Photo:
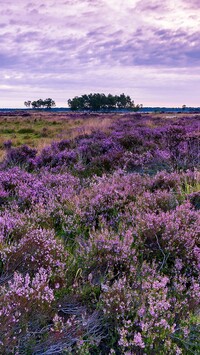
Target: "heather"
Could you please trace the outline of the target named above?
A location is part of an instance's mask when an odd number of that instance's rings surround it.
[[[0,352],[7,354],[145,354],[199,354],[200,264],[200,181],[199,116],[167,117],[133,114],[111,115],[105,125],[95,125],[95,119],[105,120],[107,116],[93,118],[93,129],[87,132],[80,131],[72,137],[53,141],[42,149],[26,145],[17,146],[5,139],[4,146],[5,156],[1,163],[0,176],[0,305]],[[81,118],[88,120],[89,114]]]

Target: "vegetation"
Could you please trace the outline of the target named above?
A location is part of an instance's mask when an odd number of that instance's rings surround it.
[[[123,109],[127,109],[135,111],[138,111],[141,107],[141,105],[135,105],[133,100],[131,100],[130,96],[126,96],[124,93],[120,95],[116,95],[114,96],[110,94],[106,96],[105,94],[96,93],[92,94],[92,93],[88,95],[83,95],[79,97],[77,96],[72,99],[69,99],[68,102],[69,107],[73,110],[88,110],[93,111],[106,110]]]
[[[48,98],[44,100],[40,99],[36,100],[38,101],[32,101],[32,102],[29,100],[24,102],[24,104],[27,108],[28,107],[32,106],[33,109],[38,109],[42,108],[51,109],[51,108],[56,106],[55,101],[53,99],[49,98]]]
[[[200,266],[200,183],[199,116],[155,116],[136,114],[110,114],[72,113],[68,116],[68,124],[76,130],[76,135],[54,141],[57,124],[66,120],[66,116],[52,119],[52,143],[40,150],[26,145],[13,146],[12,140],[5,140],[2,144],[5,154],[0,166],[0,352],[5,355],[16,354],[38,354],[51,355],[55,354],[100,355],[114,354],[155,355],[200,354],[199,324],[200,292],[199,276]],[[39,112],[31,112],[31,117],[21,117],[21,125],[16,134],[20,137],[26,129],[37,131],[38,126],[28,127],[26,119],[33,120]],[[41,114],[44,123],[47,111]],[[12,125],[6,129],[13,130]]]
[[[90,134],[94,129],[98,129],[104,130],[110,123],[113,117],[108,117],[96,116],[72,113],[58,113],[52,115],[50,110],[41,111],[33,110],[26,112],[10,113],[0,115],[0,161],[5,154],[5,142],[10,141],[12,142],[12,147],[18,147],[25,144],[40,151],[47,145],[50,145],[52,141],[56,141],[64,139],[74,138],[82,133],[83,134]]]

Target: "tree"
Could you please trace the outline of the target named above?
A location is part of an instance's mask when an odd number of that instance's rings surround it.
[[[32,108],[36,109],[37,108],[41,108],[40,100],[36,100],[38,101],[32,101],[31,104]]]
[[[143,108],[143,105],[142,104],[138,104],[134,106],[133,110],[136,112]]]
[[[24,104],[26,107],[30,107],[31,105],[31,101],[29,100],[27,101],[25,101]]]
[[[52,109],[51,108],[56,106],[55,101],[53,99],[49,98],[48,98],[43,101],[43,105],[48,109]]]
[[[106,98],[106,108],[116,109],[115,108],[117,107],[117,99],[118,97],[116,95],[114,96],[110,94],[108,94],[108,96]]]
[[[68,104],[71,109],[73,110],[77,110],[81,109],[80,104],[80,98],[77,96],[75,97],[71,100],[71,99],[68,100]]]
[[[30,102],[32,101],[25,101],[24,104],[27,108],[28,107],[32,106],[33,109],[38,109],[42,108],[51,109],[51,108],[56,106],[55,101],[53,99],[49,98],[48,98],[44,100],[40,99]]]
[[[95,93],[93,94],[91,93],[88,95],[85,94],[79,97],[77,96],[72,99],[69,99],[68,102],[69,107],[73,110],[86,110],[97,111],[106,109],[110,110],[121,109],[127,109],[137,111],[142,106],[140,105],[134,105],[134,101],[132,100],[131,100],[130,96],[126,96],[124,93],[120,95],[116,95],[114,96],[110,94],[106,95],[102,93]]]

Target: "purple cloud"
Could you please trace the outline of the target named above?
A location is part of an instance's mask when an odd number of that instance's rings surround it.
[[[183,0],[183,3],[186,5],[190,8],[198,9],[199,11],[199,0]]]
[[[194,87],[197,93],[200,89],[200,67],[199,63],[200,47],[199,11],[196,1],[177,0],[176,5],[166,0],[161,2],[156,0],[152,1],[108,0],[52,0],[42,3],[38,0],[27,2],[23,0],[17,2],[9,1],[1,4],[0,35],[0,66],[1,70],[0,91],[3,100],[0,104],[1,108],[10,101],[9,106],[21,106],[25,99],[34,99],[38,96],[47,95],[57,99],[57,104],[66,106],[67,98],[89,91],[102,91],[116,93],[125,91],[130,95],[133,91],[135,101],[139,100],[145,105],[180,105],[182,100],[188,105],[199,105],[198,95],[189,98],[190,86]],[[22,99],[24,91],[28,97]],[[180,96],[175,92],[182,92]]]

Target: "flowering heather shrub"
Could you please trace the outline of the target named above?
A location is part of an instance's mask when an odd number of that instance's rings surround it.
[[[31,280],[29,273],[24,276],[18,273],[14,273],[13,280],[8,282],[8,286],[1,286],[0,291],[0,297],[2,308],[0,314],[0,321],[1,327],[0,332],[1,336],[0,347],[1,352],[6,354],[15,353],[18,347],[20,337],[30,328],[34,329],[38,327],[38,323],[42,323],[50,311],[51,314],[51,305],[54,299],[53,291],[49,286],[49,275],[46,270],[41,268]]]
[[[150,183],[150,188],[153,193],[156,189],[158,189],[171,190],[176,192],[180,191],[180,175],[177,173],[171,173],[161,172],[157,174],[153,177]]]
[[[56,176],[45,171],[42,175],[34,176],[33,180],[31,174],[27,176],[27,180],[20,181],[16,189],[16,199],[19,203],[21,205],[32,208],[36,204],[41,204],[47,207],[51,207],[51,211],[54,204],[63,202],[66,200],[70,200],[73,194],[74,194],[74,190],[78,188],[78,179],[66,173],[62,175],[58,174]]]
[[[6,203],[7,211],[7,215],[9,215],[10,208],[15,212],[10,216],[6,217],[6,219],[12,218],[16,214],[16,223],[18,224],[23,223],[24,217],[25,215],[25,226],[33,223],[38,227],[51,228],[55,226],[59,226],[63,219],[65,214],[65,210],[68,209],[68,204],[71,203],[73,195],[80,189],[79,180],[68,173],[60,174],[54,174],[47,171],[44,171],[38,174],[31,174],[16,168],[0,173],[0,180],[4,190],[4,206]],[[5,219],[5,212],[2,212],[1,216]]]
[[[141,210],[148,212],[154,211],[157,213],[162,211],[165,212],[169,210],[175,209],[178,204],[178,202],[175,194],[166,190],[156,190],[154,193],[147,191],[138,197],[137,202],[137,207]]]
[[[79,213],[84,223],[90,226],[97,226],[103,220],[109,221],[113,227],[120,221],[120,217],[126,205],[135,200],[137,194],[142,194],[145,188],[146,181],[136,174],[132,175],[127,175],[121,169],[110,176],[105,175],[100,178],[94,178],[90,186],[82,191],[81,195],[78,202]]]
[[[42,167],[63,169],[67,169],[82,177],[90,176],[94,174],[101,175],[106,172],[110,172],[116,169],[125,167],[130,171],[141,171],[155,174],[155,171],[185,169],[199,167],[200,161],[198,124],[195,120],[185,119],[181,122],[170,122],[170,120],[165,122],[151,122],[150,117],[146,118],[141,118],[140,122],[134,117],[126,116],[116,121],[108,128],[107,132],[95,131],[88,135],[80,136],[72,141],[68,140],[64,140],[60,142],[53,142],[50,147],[46,147],[36,156],[36,151],[26,146],[15,148],[9,148],[7,151],[7,156],[4,162],[5,167],[16,165],[22,165],[31,171],[40,169]],[[124,161],[124,153],[128,157]]]
[[[155,213],[144,213],[144,215],[138,215],[135,219],[135,233],[140,241],[143,252],[148,258],[158,258],[157,260],[162,267],[167,266],[167,258],[177,257],[183,260],[186,269],[190,270],[191,273],[196,272],[200,261],[195,252],[195,248],[199,246],[200,230],[199,228],[200,224],[200,216],[198,212],[193,210],[189,203],[185,203],[174,210],[165,212]],[[169,265],[173,261],[169,260]]]
[[[136,252],[133,246],[134,242],[133,236],[133,232],[130,228],[120,235],[116,235],[108,230],[103,230],[99,233],[91,234],[89,240],[83,246],[82,250],[83,258],[87,259],[86,263],[89,270],[95,270],[96,264],[98,265],[98,269],[100,268],[114,272],[116,269],[118,273],[124,273],[125,271],[132,272],[133,265],[137,264]],[[91,272],[90,277],[92,278],[95,276]]]
[[[31,231],[26,235],[16,244],[16,243],[4,249],[2,259],[4,267],[3,266],[4,273],[8,274],[12,274],[16,270],[24,274],[27,272],[31,275],[35,274],[39,268],[43,268],[49,272],[62,278],[65,267],[65,262],[67,258],[67,254],[64,250],[63,246],[59,240],[55,236],[53,231],[47,230],[37,229]]]
[[[199,140],[199,136],[194,129],[198,129],[195,124],[192,128],[181,123],[178,125],[172,125],[168,127],[165,133],[165,137],[164,142],[170,155],[170,161],[174,169],[180,169],[195,168],[195,166],[199,166],[200,162]]]
[[[129,150],[136,153],[139,152],[140,152],[144,142],[141,135],[140,136],[138,132],[132,133],[134,132],[125,131],[119,132],[117,137],[121,145],[127,150]]]
[[[183,342],[186,340],[190,331],[188,319],[190,311],[189,308],[189,303],[191,295],[183,296],[179,294],[178,298],[174,297],[174,287],[180,292],[186,291],[186,283],[184,279],[177,277],[171,284],[169,277],[163,275],[158,272],[155,264],[151,265],[144,263],[138,271],[137,267],[131,269],[131,277],[127,278],[126,276],[120,278],[110,285],[108,283],[104,286],[100,302],[104,312],[114,332],[114,329],[118,331],[118,345],[123,353],[129,352],[139,354],[143,351],[148,354],[169,354],[182,353],[177,341],[172,339],[178,339],[179,334],[183,332]],[[198,295],[199,285],[195,284],[197,289],[195,294]]]
[[[61,167],[63,165],[68,167],[73,165],[77,160],[77,155],[74,149],[66,150],[64,150],[57,152],[54,151],[54,145],[50,147],[44,148],[40,155],[40,156],[37,157],[35,162],[35,166],[40,168],[44,166],[44,167],[48,167],[52,168],[57,166]]]
[[[12,213],[12,215],[10,209],[6,209],[1,212],[0,215],[0,243],[11,243],[14,239],[14,241],[18,241],[26,232],[29,227],[29,224],[27,219],[27,215],[21,214],[17,211],[17,207],[14,203]]]
[[[8,150],[9,149],[12,147],[12,141],[10,140],[5,141],[3,143],[4,149]]]
[[[19,197],[23,197],[23,192],[26,197],[26,193],[30,195],[35,194],[37,199],[37,196],[49,195],[51,193],[50,188],[54,189],[63,188],[63,193],[65,188],[68,192],[70,188],[71,191],[79,185],[79,180],[75,177],[68,173],[58,174],[54,174],[50,172],[45,170],[37,174],[32,174],[20,169],[17,167],[0,172],[0,180],[2,187],[11,195],[9,196],[15,195],[19,195]],[[28,192],[25,191],[28,190]]]
[[[1,186],[0,191],[0,207],[1,207],[7,203],[9,196],[8,192],[6,192]]]
[[[198,210],[200,209],[200,192],[194,192],[190,194],[189,193],[188,197],[191,203],[194,207],[197,211]]]
[[[5,164],[6,167],[18,165],[27,165],[29,164],[29,160],[35,158],[37,151],[36,149],[33,149],[25,145],[22,146],[18,148],[11,148],[8,150],[7,151],[7,156],[4,164]]]
[[[7,156],[0,168],[0,354],[52,354],[56,353],[81,354],[105,354],[166,355],[199,353],[200,264],[200,235],[199,194],[200,188],[198,118],[162,119],[149,116],[137,118],[133,115],[121,115],[105,132],[97,131],[68,140],[53,143],[38,153],[28,147],[13,148],[7,145]]]

